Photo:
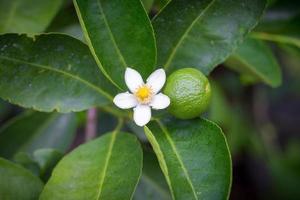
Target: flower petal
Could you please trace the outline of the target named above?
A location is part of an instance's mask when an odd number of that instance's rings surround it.
[[[147,81],[147,85],[151,87],[155,95],[157,93],[161,90],[165,83],[166,79],[166,74],[164,70],[164,69],[160,68],[162,69],[158,69],[151,74],[148,78]]]
[[[126,68],[125,75],[125,81],[127,86],[132,93],[134,93],[138,87],[144,84],[143,80],[140,74],[135,70],[131,68]]]
[[[170,104],[170,100],[169,97],[161,93],[160,93],[156,95],[155,95],[152,100],[150,104],[150,106],[154,109],[158,110],[159,109],[163,109],[167,108]]]
[[[145,125],[150,121],[151,117],[151,110],[150,106],[146,105],[138,105],[138,106],[134,108],[134,113],[133,117],[135,122],[138,126],[143,126]]]
[[[134,107],[137,105],[137,101],[134,95],[129,93],[130,92],[124,92],[126,93],[121,93],[115,96],[113,101],[116,106],[123,109],[126,109]]]

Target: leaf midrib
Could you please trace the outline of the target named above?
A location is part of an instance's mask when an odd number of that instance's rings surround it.
[[[9,60],[7,61],[22,63],[32,67],[41,68],[50,71],[55,72],[63,76],[66,76],[73,79],[78,81],[90,88],[97,91],[99,93],[104,96],[110,100],[114,99],[113,98],[112,96],[104,91],[100,88],[86,80],[81,78],[76,75],[69,73],[65,71],[54,68],[52,68],[49,66],[39,64],[35,63],[31,63],[26,61],[14,58],[12,58],[5,56],[0,56],[0,59]]]
[[[102,193],[103,186],[105,179],[108,167],[112,153],[113,147],[115,143],[117,135],[122,125],[123,122],[120,118],[117,125],[117,126],[113,132],[111,138],[108,149],[108,152],[107,152],[105,161],[104,166],[103,172],[99,175],[101,175],[100,180],[99,190],[97,194],[96,200],[100,200],[100,197]]]
[[[89,48],[96,62],[98,67],[102,72],[107,79],[115,86],[119,89],[122,90],[122,89],[117,83],[113,81],[109,74],[107,73],[97,55],[92,42],[91,40],[88,32],[79,7],[77,3],[77,0],[73,0],[75,9],[78,16],[79,22],[83,30],[83,33],[87,42]]]
[[[109,35],[114,46],[116,51],[119,56],[124,68],[126,68],[128,66],[122,54],[120,49],[117,44],[115,40],[115,38],[113,34],[107,19],[106,14],[105,14],[101,3],[100,0],[97,0],[97,4],[103,16],[103,19],[108,31]]]
[[[167,140],[171,146],[172,149],[177,159],[180,164],[180,168],[181,167],[190,186],[192,190],[194,198],[197,200],[198,200],[198,197],[192,182],[190,178],[190,176],[186,168],[178,151],[177,150],[176,146],[172,140],[168,131],[164,126],[158,119],[157,122],[159,126],[165,135],[167,139]]]
[[[246,66],[249,71],[250,71],[260,79],[260,80],[265,82],[273,86],[274,84],[272,80],[271,80],[262,73],[261,73],[257,70],[254,69],[256,68],[253,68],[251,63],[247,62],[247,60],[246,60],[240,56],[236,54],[232,55],[232,58],[239,60],[239,62],[240,62]]]
[[[192,22],[186,30],[182,36],[183,37],[180,37],[177,43],[169,55],[169,56],[164,66],[165,71],[170,65],[172,61],[172,60],[176,54],[179,47],[193,27],[205,14],[208,9],[215,3],[215,0],[212,0],[207,6]]]
[[[89,31],[88,31],[82,16],[80,7],[78,5],[77,0],[73,0],[76,11],[81,25],[83,30],[83,34],[84,34],[91,52],[98,66],[103,73],[111,83],[119,89],[122,90],[122,86],[121,88],[111,77],[107,72],[99,58],[94,47],[94,45],[90,37],[90,35]],[[127,65],[124,58],[119,49],[115,41],[112,33],[108,24],[106,17],[104,13],[101,5],[99,1],[100,0],[97,0],[97,4],[100,10],[100,11],[103,15],[103,19],[107,28],[108,28],[109,34],[110,37],[114,45],[118,55],[120,56],[120,59],[126,69]]]
[[[171,193],[172,199],[175,199],[175,195],[173,189],[170,177],[169,176],[169,170],[165,160],[164,155],[158,142],[150,129],[146,126],[145,125],[144,131],[153,148],[154,152],[155,152],[159,162],[160,167],[162,170],[165,177]]]

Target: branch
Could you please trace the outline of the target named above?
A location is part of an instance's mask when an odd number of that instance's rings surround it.
[[[87,115],[87,120],[85,132],[85,141],[88,141],[96,137],[97,133],[97,110],[96,108],[92,108],[88,110]]]

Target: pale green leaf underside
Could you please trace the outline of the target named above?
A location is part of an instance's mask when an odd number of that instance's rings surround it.
[[[281,72],[280,67],[277,61],[270,48],[262,41],[254,39],[248,38],[239,47],[236,51],[224,64],[239,72],[243,75],[251,76],[259,81],[261,81],[273,87],[278,87],[281,83]]]
[[[182,0],[173,0],[153,19],[153,26],[156,33],[158,53],[158,64],[163,66],[167,69],[171,71],[184,67],[194,67],[199,69],[207,75],[214,67],[224,61],[233,51],[249,31],[255,26],[263,12],[266,4],[265,0],[239,0],[235,1],[227,0],[192,0],[188,1]]]
[[[53,169],[59,161],[63,156],[64,154],[59,151],[55,149],[47,148],[42,148],[35,151],[34,150],[33,156],[36,163],[38,164],[40,171],[39,175],[45,183],[48,180],[51,174]]]
[[[39,33],[44,31],[60,8],[65,0],[0,0],[0,33]]]
[[[26,112],[7,122],[0,130],[0,156],[7,158],[11,158],[18,152],[22,151],[31,154],[36,150],[40,148],[53,148],[57,149],[62,152],[66,151],[73,140],[76,132],[76,123],[75,114],[72,113],[68,114],[48,113],[30,112]]]
[[[61,160],[54,170],[52,175],[49,181],[46,185],[40,197],[41,200],[54,199],[67,200],[71,199],[76,200],[127,200],[131,199],[141,173],[142,165],[142,151],[139,143],[136,137],[126,133],[122,133],[117,130],[97,139],[80,146]]]
[[[197,200],[204,199],[228,199],[231,183],[231,160],[226,140],[220,128],[211,122],[200,118],[192,120],[185,121],[173,119],[163,123],[159,121],[151,122],[148,127],[145,127],[145,132],[149,140],[152,145],[160,163],[160,165],[165,176],[171,191],[173,199],[180,200],[193,199]]]
[[[25,200],[29,200],[38,199],[38,197],[43,187],[43,184],[41,180],[32,174],[27,170],[9,161],[2,158],[0,158],[0,195],[1,199],[6,200],[20,199]]]
[[[105,105],[111,102],[113,94],[117,93],[115,89],[102,74],[98,68],[91,55],[87,46],[78,40],[66,35],[58,34],[50,34],[40,35],[33,38],[28,37],[25,35],[8,34],[0,36],[0,97],[13,103],[28,108],[49,112],[55,110],[61,112],[79,111],[87,109],[91,107]]]

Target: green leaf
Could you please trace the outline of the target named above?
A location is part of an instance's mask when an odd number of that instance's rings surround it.
[[[35,175],[39,177],[40,169],[38,164],[29,153],[25,152],[17,152],[13,158],[13,161],[18,164],[30,171]]]
[[[152,6],[154,2],[154,0],[141,0],[141,2],[142,2],[144,7],[147,12],[151,11]]]
[[[88,200],[92,199],[111,200],[129,200],[132,196],[138,181],[141,174],[142,162],[142,151],[138,140],[132,135],[120,132],[116,130],[97,139],[82,145],[66,156],[61,160],[55,168],[50,179],[46,185],[40,197],[40,200],[54,199],[67,200]]]
[[[47,27],[46,32],[55,32],[64,33],[71,36],[83,41],[85,43],[84,38],[82,30],[80,25],[78,19],[76,12],[74,8],[71,4],[73,0],[68,0],[66,5],[61,9],[60,10],[52,21],[50,25]]]
[[[65,0],[42,0],[44,1],[38,0],[0,0],[0,33],[36,33],[44,31],[58,11],[62,5]]]
[[[153,26],[156,34],[158,53],[158,64],[164,66],[164,68],[172,71],[184,67],[196,67],[204,73],[209,74],[216,66],[224,61],[235,49],[249,31],[255,26],[263,12],[266,5],[265,0],[238,0],[234,1],[228,0],[191,0],[187,1],[183,0],[173,0],[153,19]]]
[[[66,26],[56,31],[57,32],[63,33],[71,36],[75,38],[84,42],[85,42],[85,40],[83,34],[82,29],[80,25],[81,24],[71,24],[73,25]]]
[[[112,97],[108,92],[115,93],[114,89],[101,73],[93,59],[86,45],[78,40],[66,35],[58,34],[46,34],[37,36],[33,38],[28,37],[25,35],[7,34],[0,37],[0,97],[13,103],[28,108],[33,108],[36,110],[49,112],[56,110],[60,112],[81,111],[96,106],[104,105],[112,101]]]
[[[255,28],[255,32],[251,33],[251,37],[258,39],[284,44],[288,44],[300,48],[300,22],[299,3],[296,6],[295,2],[290,2],[286,1],[289,5],[285,8],[281,8],[273,10],[269,9],[269,13],[266,13],[265,19]],[[270,17],[275,16],[277,17]]]
[[[53,169],[58,162],[63,156],[64,155],[60,152],[54,149],[39,149],[34,152],[34,160],[37,162],[40,169],[40,176],[45,182],[49,178],[51,174]]]
[[[253,32],[251,35],[252,38],[269,41],[279,43],[292,45],[297,47],[300,48],[300,38],[288,35],[282,34],[271,33],[263,32]]]
[[[119,88],[126,89],[123,77],[126,67],[130,67],[134,68],[141,73],[144,78],[145,78],[153,71],[156,60],[156,51],[154,33],[150,21],[144,8],[140,1],[141,0],[116,0],[112,1],[108,0],[74,0],[75,7],[88,44],[93,55],[99,67],[110,81]]]
[[[158,158],[161,167],[170,188],[173,198],[177,200],[196,199],[194,200],[203,199],[207,200],[212,199],[228,199],[231,183],[231,159],[226,140],[221,130],[218,126],[211,122],[203,119],[199,118],[187,121],[172,119],[165,122],[155,121],[150,123],[148,127],[145,127],[145,132]]]
[[[15,164],[4,159],[0,158],[0,196],[2,200],[18,200],[20,199],[25,200],[29,200],[38,199],[38,197],[43,188],[43,184],[37,177],[32,174],[27,170]]]
[[[146,151],[143,151],[143,172],[139,183],[133,198],[135,200],[169,200],[171,199],[171,195],[168,189],[168,186],[166,182],[162,172],[159,166],[158,160],[153,152],[148,150],[144,150]]]
[[[281,75],[281,71],[278,63],[270,48],[262,41],[254,39],[249,38],[241,45],[240,45],[236,52],[225,62],[225,66],[226,65],[235,70],[239,72],[243,75],[247,75],[259,80],[273,87],[276,87],[280,85],[282,80]]]
[[[35,151],[34,150],[33,155],[31,155],[26,152],[19,152],[14,156],[13,160],[18,164],[19,164],[30,171],[35,175],[38,176],[45,182],[48,180],[51,174],[53,169],[58,162],[63,156],[64,155],[60,152],[54,149],[39,149]]]
[[[12,158],[16,153],[20,151],[27,152],[30,154],[36,150],[42,148],[54,148],[64,152],[68,149],[75,135],[76,131],[76,121],[75,114],[63,114],[51,113],[53,114],[34,112],[26,112],[12,119],[3,126],[0,130],[0,156],[7,158]]]
[[[156,10],[157,8],[159,13],[160,11],[160,10],[164,8],[171,0],[154,0],[154,5],[156,8]]]

